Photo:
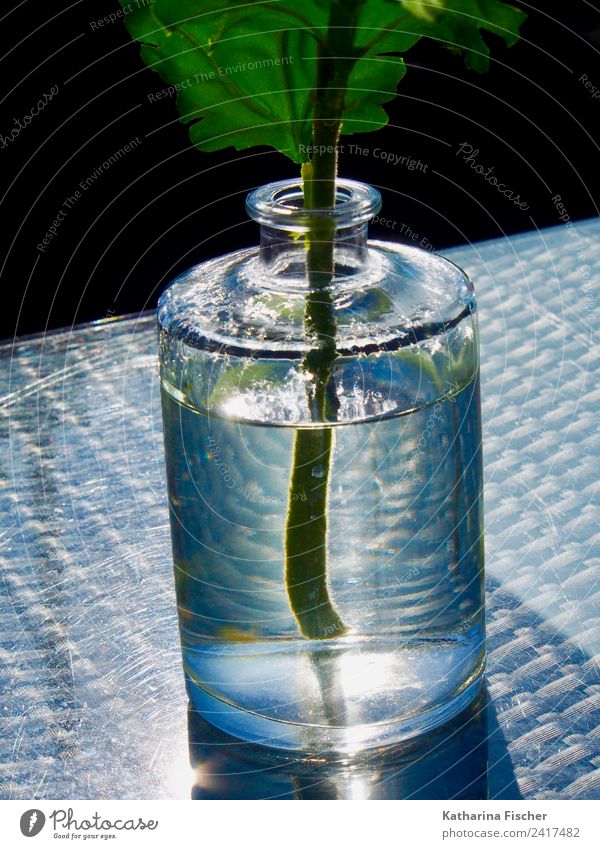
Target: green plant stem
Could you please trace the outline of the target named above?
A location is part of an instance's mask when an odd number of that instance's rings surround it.
[[[286,527],[286,585],[291,607],[303,636],[313,639],[338,637],[348,631],[329,596],[327,560],[327,500],[333,443],[333,428],[329,426],[300,428],[296,431]],[[360,3],[355,0],[342,0],[332,7],[326,46],[320,48],[313,129],[313,146],[316,152],[303,171],[305,207],[316,210],[333,208],[336,199],[337,147],[349,75],[353,64],[354,25]],[[335,224],[331,216],[315,216],[308,233],[307,267],[309,290],[306,300],[305,325],[315,344],[304,360],[304,368],[313,376],[308,398],[312,422],[336,422],[338,403],[332,376],[336,357],[336,326],[331,286],[334,276],[334,252]]]

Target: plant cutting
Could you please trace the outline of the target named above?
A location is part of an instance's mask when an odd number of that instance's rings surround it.
[[[524,15],[502,0],[317,0],[235,3],[158,0],[127,15],[128,30],[142,45],[142,57],[177,93],[177,107],[195,146],[202,151],[269,145],[288,157],[300,171],[298,179],[259,188],[247,199],[249,214],[261,224],[261,249],[194,268],[163,295],[159,309],[165,435],[177,592],[188,686],[193,703],[222,727],[250,738],[293,747],[344,745],[350,729],[372,729],[351,738],[359,747],[412,735],[449,717],[475,696],[483,670],[481,490],[476,320],[472,287],[461,272],[442,259],[398,246],[367,246],[366,223],[380,207],[377,191],[337,177],[337,152],[340,135],[376,131],[389,120],[382,105],[392,99],[406,70],[403,55],[425,36],[463,53],[468,67],[481,72],[489,65],[486,31],[515,44]],[[381,513],[388,527],[375,532],[377,553],[359,558],[343,544],[360,524],[374,528]],[[405,518],[399,524],[380,507],[397,483],[382,468],[412,476],[397,493]],[[349,476],[343,450],[356,452],[349,465],[373,461],[362,483]],[[265,682],[269,666],[286,680],[280,693]],[[435,687],[424,672],[410,683],[412,671],[433,668],[445,683]],[[248,456],[264,467],[276,459],[274,470],[245,474]],[[279,569],[289,617],[287,621],[275,577]],[[259,527],[262,522],[281,522],[281,528]],[[363,534],[357,548],[370,547]]]

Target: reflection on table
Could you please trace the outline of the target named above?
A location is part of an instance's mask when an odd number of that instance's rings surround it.
[[[519,798],[509,759],[504,751],[504,771],[500,777],[502,743],[493,722],[493,708],[485,690],[469,708],[444,727],[424,736],[384,750],[369,750],[357,756],[313,755],[300,756],[241,742],[215,729],[190,707],[188,713],[190,760],[196,775],[191,798],[198,799],[465,799],[487,799],[489,794],[488,765],[491,748],[496,759],[494,781],[495,785],[505,783],[503,798]]]

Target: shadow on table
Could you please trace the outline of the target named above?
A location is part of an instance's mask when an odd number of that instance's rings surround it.
[[[241,742],[215,729],[190,707],[188,711],[190,759],[197,776],[192,791],[192,799],[455,799],[474,800],[491,798],[516,799],[520,796],[503,736],[497,722],[493,705],[484,690],[471,706],[448,724],[423,738],[383,750],[372,750],[357,756],[300,756]]]

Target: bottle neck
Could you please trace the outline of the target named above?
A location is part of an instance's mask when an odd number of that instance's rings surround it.
[[[311,244],[324,239],[317,229],[312,233],[298,233],[293,230],[283,229],[262,224],[260,228],[260,242],[259,259],[261,267],[271,275],[295,276],[304,272],[307,266],[308,252]],[[368,223],[363,222],[350,226],[336,229],[332,232],[333,250],[333,264],[334,278],[360,272],[366,266],[368,253],[367,243],[368,235]]]
[[[304,209],[302,184],[296,181],[283,181],[262,186],[248,196],[246,204],[250,216],[260,224],[260,244],[259,263],[262,270],[271,277],[306,278],[309,265],[309,252],[324,241],[332,245],[331,280],[343,278],[362,272],[368,261],[368,222],[380,208],[382,202],[378,191],[367,185],[347,180],[338,180],[336,184],[336,205],[330,209]]]

